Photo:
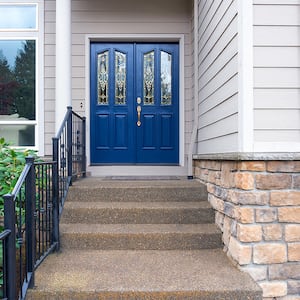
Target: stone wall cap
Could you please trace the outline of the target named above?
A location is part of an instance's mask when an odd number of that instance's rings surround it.
[[[300,160],[300,152],[254,152],[256,153],[248,152],[233,152],[231,153],[223,153],[201,154],[194,154],[193,157],[194,160],[221,160],[248,161],[253,161],[253,160],[257,161],[261,160],[266,161],[271,161],[278,160],[287,161]]]

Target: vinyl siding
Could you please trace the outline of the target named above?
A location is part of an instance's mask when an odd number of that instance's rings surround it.
[[[237,15],[237,0],[222,0],[209,1],[199,0],[199,26],[198,30],[199,38],[199,95],[198,93],[199,120],[197,145],[198,149],[197,154],[230,152],[237,151],[238,145],[238,50],[237,34],[238,32]]]
[[[253,10],[254,14],[254,141],[256,144],[255,150],[268,152],[277,151],[288,151],[295,152],[300,150],[300,37],[299,33],[300,19],[300,0],[271,0],[267,1],[259,0],[254,0]]]

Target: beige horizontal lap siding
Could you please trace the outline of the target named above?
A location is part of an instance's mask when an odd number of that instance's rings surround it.
[[[188,148],[189,138],[192,128],[192,124],[191,120],[193,99],[192,84],[193,80],[192,39],[192,0],[154,0],[150,1],[142,0],[132,0],[128,1],[120,0],[103,0],[99,1],[87,0],[72,0],[72,94],[73,106],[76,111],[83,114],[89,104],[89,99],[85,99],[86,95],[85,86],[85,74],[86,70],[85,61],[85,35],[118,34],[125,34],[129,35],[140,34],[184,34],[185,38],[184,53],[185,53],[184,64],[184,69],[179,72],[184,72],[185,80],[185,97],[184,101],[185,113],[185,147]]]
[[[198,148],[198,154],[213,153],[233,152],[238,150],[238,48],[237,33],[238,29],[237,18],[237,0],[225,0],[205,1],[200,0],[199,5],[199,93],[198,95],[199,105]]]
[[[300,30],[300,0],[274,0],[270,1],[258,0],[254,0],[254,4],[253,8],[254,14],[254,141],[258,143],[266,143],[265,151],[271,151],[274,143],[290,144],[290,151],[297,151],[298,148],[293,149],[295,143],[300,143]],[[270,143],[269,149],[267,144]]]
[[[55,0],[45,0],[45,9],[44,18],[45,22],[44,31],[44,98],[45,120],[45,155],[52,155],[52,138],[55,134],[55,8],[56,4]]]

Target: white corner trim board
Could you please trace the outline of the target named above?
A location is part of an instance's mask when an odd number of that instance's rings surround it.
[[[253,96],[253,6],[251,1],[238,0],[238,79],[239,105],[238,109],[239,121],[239,152],[253,152],[253,101],[254,101]]]

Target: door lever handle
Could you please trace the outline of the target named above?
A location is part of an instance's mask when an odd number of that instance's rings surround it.
[[[141,120],[140,122],[141,116],[141,107],[139,104],[137,107],[137,113],[138,117],[137,126],[140,127],[141,125]]]

